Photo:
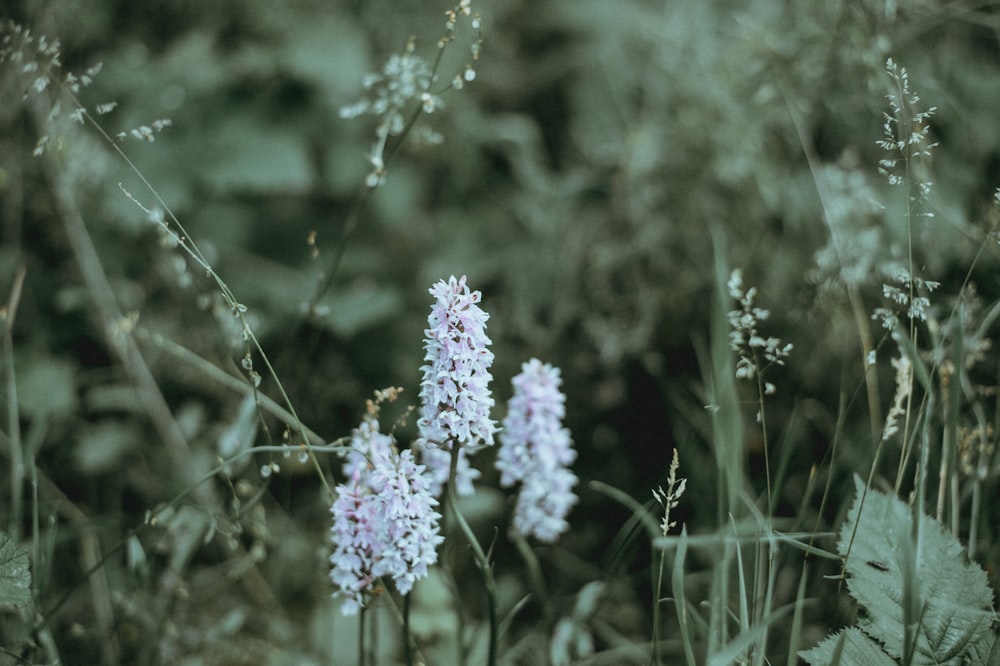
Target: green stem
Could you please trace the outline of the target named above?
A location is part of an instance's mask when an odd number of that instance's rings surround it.
[[[767,499],[767,515],[770,520],[773,512],[773,504],[771,480],[771,474],[769,458],[769,446],[765,407],[764,403],[765,391],[765,385],[761,375],[762,371],[758,370],[755,374],[757,386],[757,392],[759,416],[759,421],[761,428],[764,455]],[[753,359],[755,367],[760,368],[758,357],[756,350],[753,350]]]
[[[661,615],[660,604],[660,600],[665,563],[665,549],[660,549],[660,562],[653,599],[653,627],[652,636],[651,663],[658,665],[662,663],[659,656]]]
[[[553,614],[539,559],[524,536],[515,530],[511,530],[510,535],[525,563],[529,581],[538,605],[542,611],[547,624],[551,626],[553,619]]]
[[[413,666],[413,651],[411,647],[410,618],[410,595],[408,594],[403,596],[403,633],[404,657],[406,666]]]
[[[3,328],[3,377],[6,393],[7,421],[9,437],[11,505],[10,520],[7,526],[8,533],[15,542],[20,540],[21,535],[23,487],[26,469],[23,442],[21,437],[14,356],[13,329],[20,296],[26,274],[26,267],[22,264],[17,271],[9,299],[0,314],[0,322]]]
[[[495,582],[491,564],[488,556],[483,550],[475,535],[459,509],[457,501],[456,483],[457,469],[460,450],[458,444],[453,444],[447,496],[448,504],[461,530],[465,536],[473,553],[477,565],[483,576],[488,605],[489,623],[488,666],[496,666],[498,624]]]
[[[358,663],[362,666],[365,664],[365,628],[367,613],[367,608],[363,606],[360,611],[358,634]]]

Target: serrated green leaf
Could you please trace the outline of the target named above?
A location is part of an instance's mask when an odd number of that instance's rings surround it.
[[[838,646],[840,647],[839,658],[836,663],[842,666],[896,666],[896,662],[883,651],[878,644],[854,626],[839,632],[832,634],[815,647],[798,654],[813,666],[831,666],[837,656]]]
[[[996,632],[994,630],[985,640],[975,644],[969,651],[966,656],[968,666],[1000,666],[1000,641]]]
[[[32,601],[31,588],[31,578],[28,551],[18,546],[6,533],[0,533],[0,607],[25,607],[30,605]]]
[[[921,610],[913,664],[963,664],[973,652],[979,653],[983,643],[992,639],[991,625],[995,618],[992,595],[985,573],[977,564],[966,562],[960,542],[929,517],[921,514],[916,546],[912,541],[912,510],[894,496],[869,489],[862,503],[865,484],[856,476],[857,497],[842,528],[837,550],[847,559],[848,589],[867,612],[858,624],[867,634],[881,643],[888,654],[898,658],[904,653],[904,582],[909,583],[911,594]],[[909,557],[913,563],[914,579],[908,580],[904,577]]]

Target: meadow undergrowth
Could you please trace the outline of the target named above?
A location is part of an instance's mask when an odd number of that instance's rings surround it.
[[[698,220],[711,247],[711,265],[701,266],[703,327],[686,330],[700,376],[669,390],[679,422],[659,482],[639,496],[610,475],[623,451],[606,446],[608,425],[580,419],[579,395],[615,391],[613,382],[575,385],[589,370],[637,348],[647,329],[608,334],[612,306],[572,325],[554,310],[512,343],[520,311],[500,285],[519,280],[517,267],[455,259],[459,249],[427,285],[417,284],[419,318],[401,316],[369,329],[410,327],[409,340],[423,334],[423,357],[384,388],[325,372],[323,382],[344,381],[352,398],[348,429],[313,424],[302,409],[314,382],[309,364],[282,363],[303,340],[332,342],[342,285],[367,264],[364,236],[394,184],[430,154],[471,140],[434,131],[430,124],[485,80],[491,32],[470,0],[445,10],[442,36],[429,43],[415,36],[360,81],[364,96],[339,106],[338,123],[375,123],[363,172],[332,233],[308,233],[309,256],[280,315],[254,306],[225,275],[239,267],[187,226],[132,154],[135,147],[167,144],[181,123],[166,117],[115,130],[117,103],[88,100],[101,66],[70,73],[57,40],[11,20],[0,26],[0,89],[13,102],[0,118],[32,137],[13,142],[40,182],[46,219],[65,259],[84,333],[74,343],[101,350],[82,398],[52,390],[71,374],[55,362],[34,360],[21,312],[38,316],[37,263],[17,244],[3,307],[2,450],[8,466],[0,538],[0,662],[5,663],[704,664],[998,664],[1000,656],[993,576],[998,478],[995,326],[1000,300],[987,300],[994,286],[980,264],[997,256],[1000,195],[977,223],[950,229],[936,217],[934,107],[924,105],[906,69],[889,57],[877,77],[887,92],[876,161],[865,165],[857,148],[824,162],[786,79],[761,88],[761,99],[784,99],[784,130],[797,141],[826,244],[811,249],[802,291],[817,302],[812,317],[850,322],[836,349],[810,348],[771,289],[749,284],[769,266],[748,264],[735,231],[716,221]],[[115,193],[150,233],[138,236],[143,257],[166,258],[177,290],[136,296],[131,286],[161,269],[125,279],[122,254],[87,200],[114,172]],[[614,220],[634,247],[617,247],[587,265],[606,276],[649,263],[640,246],[663,238],[631,227],[655,197],[639,186],[658,158],[642,154],[638,135]],[[543,187],[530,132],[509,116],[498,118],[497,141],[521,170],[520,188],[549,196],[596,197],[595,185]],[[842,368],[823,404],[793,370],[827,355]],[[569,352],[538,342],[549,325],[604,340]],[[948,233],[975,247],[962,266],[941,266],[936,244]],[[545,237],[543,207],[520,206],[519,223]],[[419,359],[419,348],[400,351],[365,342],[363,356]],[[648,283],[618,305],[662,306]],[[823,436],[803,470],[804,421]],[[582,213],[578,238],[559,232],[568,254],[591,241]],[[170,323],[171,317],[209,331],[211,342]],[[52,441],[82,441],[64,458]],[[535,280],[526,299],[555,287]],[[658,356],[651,350],[638,366],[653,367]],[[643,432],[653,442],[667,441],[667,433]],[[370,294],[358,310],[379,307]]]

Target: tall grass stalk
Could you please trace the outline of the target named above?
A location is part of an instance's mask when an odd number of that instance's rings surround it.
[[[773,513],[773,504],[771,470],[769,450],[770,449],[765,405],[764,400],[766,392],[761,370],[755,373],[759,421],[761,433],[765,467],[767,509],[766,514],[770,520]],[[759,369],[759,356],[754,348],[754,361]]]
[[[744,465],[743,434],[735,375],[735,368],[729,343],[729,325],[727,314],[729,307],[729,295],[726,287],[730,274],[726,261],[726,244],[724,236],[718,228],[712,227],[712,236],[715,248],[715,295],[711,320],[709,359],[703,359],[702,367],[710,368],[706,381],[709,402],[706,406],[709,412],[718,477],[717,482],[717,526],[727,524],[730,515],[738,518],[742,514],[740,492],[744,485]]]
[[[678,450],[674,448],[668,475],[666,492],[661,487],[653,491],[654,498],[661,506],[663,515],[660,525],[660,532],[665,538],[676,523],[671,520],[671,510],[679,505],[679,499],[686,489],[686,478],[678,479],[679,457]],[[655,579],[653,599],[653,624],[651,660],[659,665],[661,658],[661,637],[660,633],[662,629],[661,606],[665,600],[661,599],[662,587],[665,567],[666,549],[661,549],[659,555],[659,564]],[[656,549],[654,545],[654,555]]]
[[[20,540],[21,530],[22,503],[25,474],[25,453],[21,436],[16,370],[14,356],[13,332],[27,269],[23,264],[17,269],[8,299],[0,314],[0,321],[3,327],[2,338],[4,360],[3,367],[3,380],[5,393],[8,449],[10,453],[10,486],[11,500],[10,519],[6,528],[11,539],[16,542]]]
[[[680,635],[687,666],[695,666],[697,662],[695,658],[693,629],[689,622],[689,607],[685,593],[684,578],[684,567],[688,544],[687,526],[683,526],[677,541],[677,547],[674,559],[671,576],[671,584],[675,607],[677,612]]]
[[[795,666],[798,662],[797,653],[802,640],[804,611],[806,604],[806,584],[809,578],[809,558],[805,557],[803,561],[796,594],[791,628],[789,634],[789,646],[786,666]]]
[[[868,407],[870,436],[872,442],[876,442],[882,429],[881,420],[882,412],[878,377],[874,363],[869,365],[868,360],[876,349],[872,333],[868,311],[864,304],[858,285],[849,282],[844,285],[860,346],[860,360],[864,369],[864,382]],[[821,161],[809,132],[786,91],[786,83],[779,78],[778,87],[780,91],[801,148],[806,159],[823,214],[822,219],[832,237],[840,233],[832,222],[833,216],[831,212],[834,206],[825,190],[820,184]],[[847,264],[846,257],[840,257],[841,264]],[[840,253],[840,244],[835,242],[834,246]]]

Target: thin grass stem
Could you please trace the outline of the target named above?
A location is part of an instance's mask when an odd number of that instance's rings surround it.
[[[467,540],[477,566],[482,574],[487,598],[487,607],[489,623],[489,631],[487,661],[488,666],[495,666],[497,654],[498,627],[495,583],[492,567],[489,556],[483,550],[474,533],[458,507],[457,496],[457,490],[455,486],[460,448],[456,443],[452,447],[451,463],[447,494],[447,501],[457,524]]]
[[[23,502],[23,492],[25,473],[25,453],[21,436],[16,373],[14,358],[13,330],[16,319],[20,298],[27,270],[22,264],[17,269],[8,299],[0,315],[0,321],[3,327],[3,349],[4,353],[3,376],[6,398],[6,415],[10,457],[10,490],[11,502],[7,532],[13,541],[19,542],[21,533]]]

